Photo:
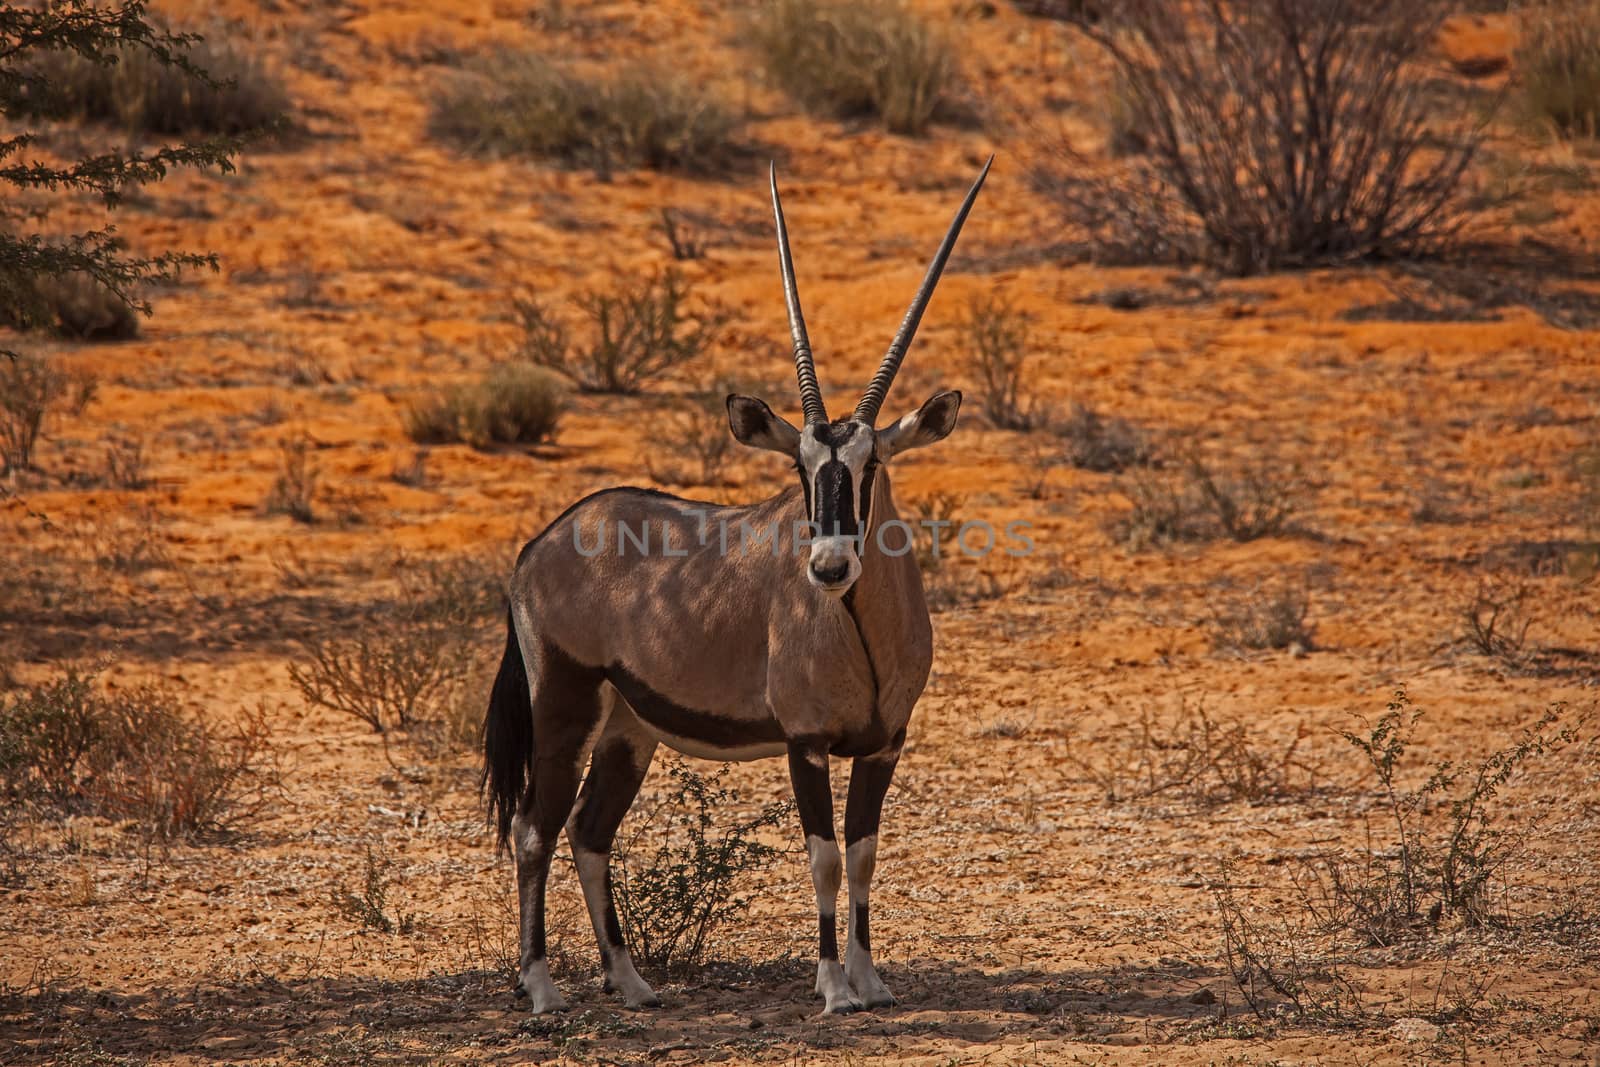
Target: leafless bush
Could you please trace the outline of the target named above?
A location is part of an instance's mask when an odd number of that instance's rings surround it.
[[[376,616],[337,634],[313,634],[299,640],[301,656],[290,664],[290,677],[308,703],[326,707],[360,720],[379,733],[433,728],[446,713],[463,680],[471,675],[483,625],[504,608],[499,568],[483,560],[464,559],[430,564],[396,563],[402,587],[398,601]]]
[[[1218,465],[1206,459],[1198,449],[1189,448],[1181,460],[1156,466],[1136,467],[1117,484],[1130,501],[1131,509],[1111,522],[1111,533],[1135,550],[1177,542],[1207,540],[1224,537],[1243,542],[1290,533],[1308,487],[1296,466],[1286,467],[1274,454],[1262,454],[1247,462]]]
[[[139,490],[148,487],[147,465],[148,459],[145,448],[145,439],[140,435],[119,436],[108,439],[105,456],[106,480],[115,487],[128,490]]]
[[[735,386],[724,388],[713,385],[649,418],[644,425],[644,464],[651,478],[663,484],[708,486],[722,483],[728,463],[734,454],[734,442],[727,424],[725,397],[729,392],[744,392]]]
[[[78,341],[114,341],[131,339],[138,335],[139,323],[136,311],[94,277],[80,272],[61,276],[40,278],[32,281],[30,295],[35,306],[32,323],[47,327],[59,336]],[[26,326],[10,308],[0,308],[0,325]]]
[[[316,518],[314,503],[320,471],[311,453],[312,445],[308,435],[302,434],[280,440],[278,471],[262,505],[263,512],[269,515],[284,514],[301,523],[313,523]]]
[[[43,431],[47,417],[59,408],[80,413],[92,398],[96,384],[92,377],[65,369],[45,357],[23,355],[13,358],[0,358],[0,458],[4,458],[6,471],[32,469],[33,450]]]
[[[725,104],[679,70],[631,61],[604,77],[584,78],[539,54],[502,50],[475,62],[455,74],[434,99],[430,127],[435,136],[455,142],[472,151],[493,154],[519,154],[557,158],[606,171],[618,166],[697,172],[717,169],[737,152],[738,118]]]
[[[753,42],[773,80],[808,110],[834,118],[875,117],[893,133],[920,134],[934,119],[954,113],[959,79],[953,51],[937,32],[899,0],[773,0],[763,7],[753,26]]]
[[[922,498],[908,501],[905,519],[913,528],[913,548],[921,573],[925,595],[930,610],[936,613],[1001,596],[1006,590],[995,576],[979,569],[969,560],[962,560],[958,539],[963,523],[959,515],[960,498],[950,493],[939,491]]]
[[[1530,5],[1521,12],[1521,33],[1514,61],[1525,107],[1534,118],[1554,128],[1562,136],[1595,137],[1600,134],[1600,4],[1590,0],[1575,0],[1569,3]]]
[[[1103,24],[1080,19],[1079,28],[1109,56],[1126,91],[1127,125],[1145,133],[1149,150],[1110,167],[1093,164],[1068,147],[1034,169],[1035,184],[1059,204],[1069,222],[1086,229],[1101,258],[1130,262],[1199,260],[1237,274],[1421,253],[1440,247],[1455,234],[1469,208],[1460,184],[1479,144],[1481,127],[1468,118],[1440,121],[1417,59],[1430,46],[1451,5],[1441,0],[1208,0],[1177,13],[1167,0],[1124,0]]]
[[[1303,652],[1312,648],[1313,628],[1305,621],[1309,610],[1309,594],[1303,586],[1285,585],[1275,590],[1256,589],[1247,597],[1226,599],[1213,609],[1214,644],[1220,649],[1297,649]]]
[[[701,259],[707,250],[703,237],[687,226],[682,216],[668,209],[663,209],[658,216],[661,231],[667,240],[675,260],[682,261]]]
[[[977,394],[989,421],[998,428],[1024,431],[1034,429],[1046,420],[1047,414],[1032,394],[1033,386],[1026,371],[1030,340],[1026,317],[1005,297],[990,294],[974,296],[969,302],[967,314],[960,324],[963,352],[967,373],[977,384]]]
[[[1319,768],[1302,758],[1300,750],[1309,732],[1302,726],[1286,743],[1270,746],[1251,736],[1244,723],[1220,724],[1202,706],[1183,703],[1175,713],[1163,717],[1142,708],[1137,725],[1129,723],[1093,746],[1082,746],[1084,755],[1072,754],[1067,757],[1100,787],[1108,802],[1115,803],[1172,795],[1203,807],[1238,801],[1256,803],[1308,793],[1318,786]]]
[[[0,785],[9,804],[37,803],[46,811],[62,814],[81,812],[134,820],[141,835],[161,841],[226,829],[254,811],[273,781],[267,726],[261,713],[246,713],[232,732],[182,712],[173,693],[150,686],[110,694],[99,690],[93,674],[70,667],[56,678],[0,698]]]
[[[611,290],[581,293],[572,302],[588,323],[588,340],[575,346],[565,324],[542,303],[532,298],[517,301],[516,310],[523,332],[522,352],[531,362],[564,373],[587,392],[636,393],[656,377],[703,354],[713,345],[729,318],[726,308],[706,303],[691,311],[692,288],[680,271],[670,269],[655,277],[623,281]]]
[[[1524,662],[1528,651],[1527,636],[1532,621],[1527,612],[1527,605],[1533,590],[1526,582],[1515,579],[1482,578],[1474,594],[1461,610],[1461,638],[1476,652],[1511,667],[1518,667]]]
[[[1066,459],[1073,467],[1098,472],[1119,472],[1131,467],[1150,463],[1154,456],[1152,448],[1143,432],[1127,420],[1117,416],[1106,416],[1087,406],[1075,403],[1069,416],[1054,428],[1066,446]]]

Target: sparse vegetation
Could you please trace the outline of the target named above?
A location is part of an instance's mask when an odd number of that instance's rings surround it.
[[[133,307],[91,275],[71,274],[60,277],[44,277],[34,280],[29,302],[29,318],[24,319],[23,305],[0,310],[0,323],[20,328],[35,327],[47,328],[64,338],[79,341],[115,341],[131,339],[138,335],[139,323]]]
[[[369,841],[365,847],[365,860],[362,878],[357,890],[353,890],[343,881],[336,884],[331,891],[331,903],[338,914],[366,929],[387,934],[411,935],[415,927],[415,917],[396,908],[391,911],[389,893],[392,883],[393,859],[374,848]]]
[[[9,357],[0,352],[0,455],[7,471],[32,469],[34,448],[43,432],[47,418],[58,408],[81,413],[93,397],[96,383],[92,377],[68,371],[49,358],[29,355]]]
[[[675,762],[668,765],[666,791],[652,806],[637,805],[615,847],[618,876],[615,893],[619,918],[636,961],[664,975],[702,961],[711,933],[747,908],[750,894],[741,884],[750,876],[770,868],[780,850],[759,840],[760,834],[785,822],[792,806],[787,802],[769,804],[750,816],[730,816],[741,797],[725,783],[727,767],[706,778]],[[717,834],[717,822],[727,827]]]
[[[530,298],[517,301],[516,310],[523,333],[522,354],[533,363],[559,371],[575,381],[585,392],[636,393],[657,377],[704,354],[715,342],[730,316],[724,307],[705,302],[694,308],[690,283],[674,268],[655,276],[623,281],[611,289],[586,291],[573,298],[573,305],[587,322],[587,338],[574,345],[566,325],[540,301]]]
[[[977,394],[989,421],[998,428],[1024,431],[1033,429],[1047,420],[1047,414],[1031,393],[1034,389],[1025,366],[1031,345],[1026,319],[1007,298],[990,294],[974,296],[969,302],[967,314],[961,325],[961,341],[967,373],[977,384]]]
[[[1527,635],[1532,621],[1528,614],[1527,605],[1533,590],[1526,582],[1514,579],[1485,578],[1480,580],[1472,597],[1461,609],[1461,639],[1476,652],[1513,668],[1523,665],[1528,654]]]
[[[1081,756],[1073,749],[1068,757],[1100,789],[1109,804],[1171,796],[1203,807],[1238,801],[1256,803],[1306,794],[1318,787],[1320,768],[1304,760],[1300,751],[1309,731],[1302,728],[1281,745],[1270,745],[1253,736],[1244,723],[1221,724],[1201,706],[1184,703],[1174,713],[1162,716],[1142,708],[1136,729],[1131,723],[1093,747],[1083,746]]]
[[[272,781],[267,727],[262,715],[245,713],[234,730],[225,730],[182,711],[173,692],[148,686],[109,692],[100,689],[95,674],[69,666],[57,677],[0,697],[0,790],[6,804],[31,805],[44,813],[62,816],[80,813],[133,821],[141,837],[161,841],[222,830],[251,813]]]
[[[756,15],[751,38],[771,78],[803,107],[816,114],[843,119],[874,117],[893,133],[921,134],[931,122],[955,115],[959,78],[954,53],[939,33],[899,0],[772,0]]]
[[[1553,129],[1560,136],[1593,138],[1600,135],[1600,4],[1592,0],[1574,0],[1570,2],[1529,5],[1520,11],[1522,30],[1514,61],[1524,106],[1531,117]]]
[[[1177,18],[1165,0],[1126,0],[1106,22],[1078,19],[1079,29],[1109,56],[1122,89],[1123,125],[1147,132],[1147,150],[1107,168],[1088,161],[1068,146],[1034,168],[1035,185],[1060,206],[1068,223],[1086,230],[1098,259],[1124,262],[1201,261],[1236,275],[1413,254],[1439,248],[1454,235],[1469,208],[1461,183],[1480,140],[1481,128],[1474,117],[1442,118],[1416,59],[1430,47],[1451,6],[1441,0],[1225,0],[1196,7],[1189,17]]]
[[[503,444],[535,444],[551,441],[568,406],[568,390],[555,374],[542,367],[520,361],[498,365],[474,385],[458,386],[410,406],[403,415],[406,432],[418,444],[444,444],[464,441],[481,450]]]
[[[1121,417],[1104,415],[1086,405],[1074,403],[1069,416],[1053,428],[1065,445],[1065,458],[1073,467],[1098,472],[1120,472],[1130,467],[1147,464],[1154,458],[1152,447],[1138,427]]]
[[[704,486],[722,484],[728,463],[734,454],[734,440],[728,429],[724,396],[738,389],[721,390],[713,388],[695,394],[685,402],[677,403],[647,421],[644,431],[643,463],[652,479],[663,484]]]
[[[1242,542],[1289,533],[1294,529],[1292,519],[1299,513],[1307,487],[1296,467],[1284,472],[1276,458],[1266,454],[1246,463],[1219,467],[1206,460],[1197,449],[1190,449],[1180,463],[1137,467],[1118,484],[1133,506],[1111,524],[1112,534],[1134,550],[1185,541],[1197,541],[1226,537]]]
[[[287,515],[298,522],[309,524],[317,520],[314,505],[320,470],[312,455],[312,445],[308,436],[303,433],[280,440],[277,472],[261,507],[266,515]]]
[[[638,167],[695,172],[716,171],[738,151],[738,118],[721,100],[680,71],[631,61],[602,76],[584,77],[540,54],[501,50],[466,66],[434,98],[431,121],[433,135],[480,153],[551,158],[603,170]]]
[[[1276,590],[1257,589],[1247,597],[1224,600],[1213,612],[1214,643],[1220,649],[1249,650],[1296,650],[1303,652],[1312,649],[1313,627],[1307,623],[1310,596],[1304,586],[1284,585]]]
[[[115,487],[127,490],[141,490],[148,486],[148,460],[144,437],[136,435],[116,435],[107,440],[105,458],[105,474],[107,482]]]
[[[290,677],[306,701],[354,717],[381,734],[394,730],[410,732],[436,725],[447,712],[459,686],[473,672],[475,647],[492,647],[481,640],[480,628],[504,608],[499,567],[480,560],[463,559],[424,565],[401,560],[396,571],[402,584],[400,597],[363,622],[337,633],[315,634],[299,639],[301,656],[289,666]]]

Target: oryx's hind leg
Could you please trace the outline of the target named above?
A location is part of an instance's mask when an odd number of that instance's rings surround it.
[[[897,763],[904,738],[903,731],[887,749],[870,756],[853,761],[845,816],[846,858],[849,907],[845,974],[855,994],[867,1008],[893,1005],[896,1001],[876,972],[871,956],[868,898],[876,860],[877,836],[883,802]]]
[[[546,955],[545,900],[549,867],[558,836],[571,811],[588,752],[603,724],[599,690],[603,677],[599,671],[583,667],[547,641],[541,644],[536,675],[531,682],[534,747],[534,762],[529,786],[511,822],[520,908],[520,961],[518,995],[528,997],[534,1012],[562,1011],[567,1005],[550,977]]]
[[[615,691],[607,686],[603,695],[609,707],[604,729],[595,745],[589,771],[566,829],[601,955],[607,989],[620,991],[628,1007],[659,1007],[660,999],[635,969],[624,939],[613,900],[610,858],[614,838],[648,771],[657,743]]]
[[[834,830],[827,749],[790,744],[788,754],[791,780],[804,833],[819,913],[819,958],[815,991],[825,999],[825,1013],[844,1013],[860,1010],[863,1004],[854,995],[838,960],[836,914],[837,896],[842,878],[841,858]]]

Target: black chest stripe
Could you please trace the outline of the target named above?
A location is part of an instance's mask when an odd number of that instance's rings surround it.
[[[769,718],[756,722],[732,720],[716,714],[684,707],[655,691],[619,662],[606,669],[605,676],[627,701],[636,714],[648,724],[671,736],[711,746],[729,748],[782,742],[785,738],[776,719]]]

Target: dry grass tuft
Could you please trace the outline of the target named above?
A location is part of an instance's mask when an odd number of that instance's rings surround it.
[[[776,0],[764,6],[754,22],[752,41],[772,79],[809,112],[840,119],[874,117],[893,133],[920,134],[936,119],[955,117],[960,84],[954,52],[939,33],[899,0]]]
[[[569,405],[568,389],[558,377],[545,368],[522,362],[499,364],[474,385],[456,387],[412,405],[403,414],[405,430],[410,439],[419,444],[442,444],[464,442],[482,450],[498,445],[543,443],[552,440]]]
[[[501,50],[471,63],[435,95],[430,123],[433,135],[478,153],[552,158],[605,171],[617,168],[645,168],[701,173],[719,171],[739,150],[737,117],[725,103],[677,70],[631,62],[604,76],[583,77],[537,53]]]
[[[1523,105],[1531,117],[1553,129],[1560,136],[1593,138],[1600,135],[1600,4],[1592,0],[1574,0],[1574,2],[1531,6],[1522,11],[1522,34],[1514,58]]]

